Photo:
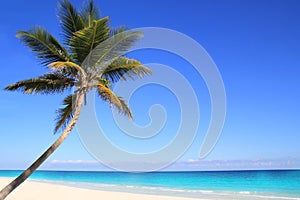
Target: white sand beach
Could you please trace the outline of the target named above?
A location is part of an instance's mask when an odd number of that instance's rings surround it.
[[[100,199],[111,200],[154,200],[152,199],[159,200],[192,200],[193,198],[174,197],[154,195],[136,194],[121,192],[113,192],[93,190],[78,188],[67,186],[55,184],[30,181],[26,181],[21,185],[6,198],[6,200],[42,200],[40,199],[47,200],[96,200]],[[11,179],[5,178],[0,178],[0,188],[2,189],[6,184],[10,182]]]

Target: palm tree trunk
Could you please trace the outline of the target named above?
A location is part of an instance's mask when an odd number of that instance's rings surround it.
[[[26,180],[43,162],[60,146],[67,137],[75,125],[79,117],[83,102],[84,98],[84,93],[85,92],[81,91],[77,93],[75,101],[74,114],[71,120],[66,128],[59,138],[38,158],[35,162],[20,175],[4,188],[0,191],[0,200],[4,200],[10,193]]]

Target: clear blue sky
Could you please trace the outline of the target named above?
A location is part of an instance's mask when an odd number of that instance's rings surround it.
[[[238,1],[200,1],[196,0],[174,1],[149,0],[143,1],[131,0],[125,1],[109,0],[95,0],[102,12],[103,16],[110,15],[111,26],[126,25],[132,28],[152,26],[170,28],[190,36],[203,46],[214,60],[223,78],[227,94],[227,117],[223,132],[217,145],[208,157],[202,162],[213,168],[216,161],[226,168],[256,168],[257,166],[273,168],[285,167],[300,168],[300,161],[300,44],[300,2],[296,0],[281,1],[273,0],[254,1],[250,0]],[[53,133],[55,111],[59,106],[64,96],[31,96],[0,90],[0,169],[16,169],[25,168],[57,138]],[[14,0],[16,1],[2,1],[0,9],[1,29],[0,33],[1,47],[1,59],[0,88],[19,80],[34,77],[46,71],[44,67],[40,66],[32,54],[15,37],[17,30],[26,30],[35,25],[41,25],[59,38],[60,29],[56,15],[56,1]],[[89,165],[93,165],[91,169],[104,169],[94,163],[92,158],[81,145],[77,134],[74,130],[70,137],[49,159],[43,169],[89,169]],[[190,78],[192,85],[199,84],[200,88],[197,94],[200,100],[201,115],[203,122],[200,126],[197,137],[192,146],[172,169],[184,170],[201,168],[197,158],[209,117],[209,97],[202,79],[193,78],[192,71],[184,71]],[[154,94],[162,88],[145,88],[131,103],[137,123],[147,124],[147,110],[152,103],[168,103],[167,110],[178,114],[178,109],[171,106],[176,104],[171,94],[166,93],[158,99]],[[182,69],[189,64],[169,53],[150,50],[136,55],[139,60],[145,63],[154,62],[166,64],[177,69]],[[177,120],[175,116],[164,132],[172,134],[173,126]],[[98,108],[109,115],[107,105],[99,101]],[[164,145],[170,137],[166,133],[157,145]],[[71,0],[76,5],[80,7],[82,0]],[[121,144],[126,148],[135,148],[125,142]],[[112,135],[112,139],[119,137]]]

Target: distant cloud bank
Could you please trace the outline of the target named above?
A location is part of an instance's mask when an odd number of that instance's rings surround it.
[[[248,170],[271,169],[300,169],[300,159],[289,159],[259,160],[201,160],[189,159],[185,161],[181,161],[177,162],[161,171],[207,171],[214,170],[212,171],[229,170]],[[112,170],[99,162],[95,160],[53,160],[48,162],[43,165],[42,169],[57,170],[86,170],[107,171]],[[139,165],[143,164],[148,165],[152,163],[150,162],[148,163],[139,163]],[[124,163],[124,165],[134,164],[136,163]]]

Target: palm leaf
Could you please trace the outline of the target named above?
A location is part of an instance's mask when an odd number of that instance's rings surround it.
[[[44,65],[47,65],[53,62],[62,61],[69,61],[70,57],[67,52],[51,34],[46,31],[46,30],[39,27],[35,27],[27,32],[25,31],[18,31],[17,36],[20,40],[34,52],[37,57],[41,59],[41,63]]]
[[[61,71],[62,73],[67,75],[70,76],[76,77],[78,76],[78,72],[82,72],[80,71],[82,70],[80,66],[75,63],[71,62],[54,62],[48,65],[48,67],[52,69]]]
[[[39,77],[20,81],[14,84],[12,84],[6,87],[5,90],[12,91],[18,90],[24,93],[29,94],[44,94],[61,93],[75,85],[75,80],[64,75],[59,73],[50,73]]]
[[[76,96],[76,94],[74,94],[66,97],[63,101],[63,107],[58,110],[57,111],[56,125],[55,128],[54,133],[55,133],[61,128],[65,128],[68,123],[72,117],[73,115],[73,100]]]
[[[101,73],[102,74],[102,78],[110,80],[112,82],[116,82],[120,80],[120,79],[125,80],[128,78],[134,79],[135,76],[142,77],[152,73],[152,71],[148,68],[142,65],[139,61],[132,59],[131,59],[124,57],[116,57],[118,58],[114,59],[112,63],[106,67],[105,67]]]
[[[101,15],[100,16],[100,11],[96,5],[95,4],[93,0],[90,0],[84,7],[80,13],[86,28],[92,26],[93,21],[99,19]]]
[[[84,27],[84,23],[82,18],[80,15],[80,14],[72,4],[67,0],[62,0],[64,1],[60,1],[58,5],[58,18],[59,18],[63,33],[65,40],[64,38],[64,42],[68,45],[71,38],[74,34],[76,32],[83,29]]]
[[[113,93],[113,91],[108,88],[104,85],[102,84],[98,84],[97,86],[97,90],[100,97],[105,101],[107,101],[118,110],[118,112],[127,116],[131,119],[133,119],[133,117],[129,107],[125,101],[120,97]]]
[[[108,26],[108,17],[95,21],[93,21],[93,25],[76,32],[72,38],[71,37],[70,46],[71,50],[74,55],[74,58],[80,63],[82,63],[92,50],[98,45],[102,42],[109,38],[110,30]]]
[[[88,59],[85,60],[84,65],[93,67],[91,69],[98,68],[97,70],[102,67],[109,65],[113,60],[114,58],[124,54],[125,53],[136,43],[138,39],[142,37],[142,35],[140,31],[125,31],[111,37],[97,46],[90,54]]]
[[[111,28],[111,36],[112,36],[116,35],[125,31],[126,31],[130,30],[125,26],[121,26],[119,27]]]
[[[112,82],[105,78],[96,77],[95,79],[97,84],[101,84],[108,88],[111,88],[112,87],[111,83]]]

